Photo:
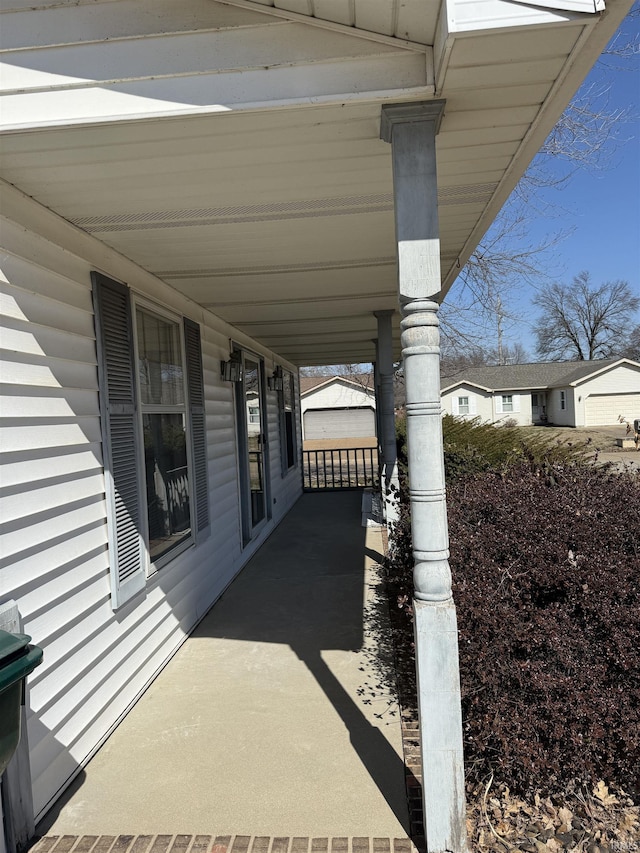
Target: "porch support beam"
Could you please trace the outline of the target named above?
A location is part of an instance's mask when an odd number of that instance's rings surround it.
[[[396,521],[398,517],[398,490],[399,486],[397,462],[394,403],[392,319],[394,311],[387,310],[373,312],[377,319],[378,334],[377,355],[377,365],[379,381],[379,395],[378,404],[380,408],[379,422],[381,429],[380,443],[383,461],[381,482],[383,503],[387,525]]]
[[[438,299],[441,289],[436,167],[436,138],[445,103],[438,100],[420,103],[389,105],[382,108],[381,137],[392,144],[392,153],[400,302],[402,311],[401,338],[406,390],[407,436],[414,570],[414,624],[422,761],[422,782],[426,841],[428,853],[461,853],[466,850],[464,774],[456,611],[452,596],[445,492],[439,373]]]

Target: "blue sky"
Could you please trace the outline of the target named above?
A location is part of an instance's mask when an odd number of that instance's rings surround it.
[[[584,85],[608,86],[608,107],[612,109],[631,110],[632,117],[620,123],[615,130],[618,140],[607,153],[607,168],[591,170],[579,169],[559,188],[550,188],[542,191],[541,200],[550,202],[556,209],[555,216],[537,215],[528,228],[528,240],[541,240],[560,231],[570,231],[570,235],[555,245],[546,258],[546,272],[559,280],[568,282],[583,269],[589,271],[595,284],[610,280],[623,279],[640,295],[640,53],[632,58],[608,58],[594,67]],[[535,342],[530,331],[538,310],[530,304],[536,289],[520,282],[510,298],[511,307],[522,317],[507,329],[507,342],[521,341],[535,361]],[[639,40],[640,17],[626,18],[619,35],[618,44]]]

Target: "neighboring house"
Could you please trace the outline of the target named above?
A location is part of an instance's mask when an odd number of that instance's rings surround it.
[[[2,12],[2,336],[2,549],[0,604],[16,600],[24,631],[44,650],[44,662],[30,678],[23,744],[30,750],[19,792],[31,788],[37,818],[51,806],[301,494],[299,366],[376,362],[386,447],[394,449],[392,367],[399,354],[401,302],[409,429],[423,437],[411,464],[413,524],[424,531],[416,617],[437,612],[440,626],[456,624],[446,565],[448,550],[439,432],[437,309],[440,302],[632,4],[630,0],[437,0],[309,3],[249,0],[14,0]],[[422,671],[421,716],[435,727],[423,744],[426,820],[432,849],[449,849],[464,832],[461,724],[454,628],[437,628],[438,665]],[[558,416],[547,400],[548,419]]]
[[[443,380],[441,394],[443,411],[458,417],[477,417],[484,421],[494,423],[513,419],[519,424],[552,424],[576,427],[617,424],[623,418],[631,422],[640,416],[640,364],[628,359],[608,359],[606,360],[537,363],[517,365],[471,367]]]
[[[377,435],[376,422],[376,401],[372,375],[363,375],[356,378],[338,377],[302,377],[300,381],[301,391],[302,432],[303,440],[342,438],[373,438]]]
[[[249,435],[258,435],[261,431],[261,421],[260,406],[257,392],[253,391],[248,391],[246,395],[247,423],[247,430]]]

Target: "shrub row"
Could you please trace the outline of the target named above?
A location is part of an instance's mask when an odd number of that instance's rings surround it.
[[[640,478],[632,473],[614,474],[590,465],[561,461],[512,434],[508,450],[502,436],[479,435],[471,446],[465,429],[461,447],[448,435],[448,506],[454,593],[458,610],[465,755],[468,780],[476,783],[490,774],[524,796],[541,789],[553,792],[578,783],[595,784],[600,778],[617,783],[637,797],[640,793]],[[403,487],[401,517],[392,535],[389,578],[399,601],[412,593],[410,530],[407,494]],[[413,639],[407,618],[406,645]],[[518,432],[488,427],[495,433]]]

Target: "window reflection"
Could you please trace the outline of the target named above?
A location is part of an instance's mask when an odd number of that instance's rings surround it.
[[[149,549],[152,560],[173,547],[190,533],[189,485],[184,417],[180,414],[144,414],[143,419],[146,484],[149,532]]]

